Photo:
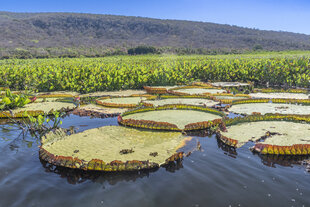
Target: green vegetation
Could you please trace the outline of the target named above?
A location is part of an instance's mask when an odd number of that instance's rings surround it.
[[[45,134],[60,128],[60,127],[62,124],[61,117],[66,113],[61,113],[57,111],[53,112],[51,117],[53,122],[51,125],[51,120],[48,116],[50,115],[47,113],[45,113],[36,117],[34,117],[26,113],[29,121],[25,120],[21,122],[21,124],[24,128],[28,129],[30,133],[39,137],[43,136]]]
[[[22,107],[31,102],[31,101],[26,95],[22,94],[16,95],[18,94],[13,94],[10,90],[6,90],[6,91],[3,98],[2,96],[2,100],[0,100],[0,110],[6,110],[13,109],[18,107]]]
[[[172,85],[185,84],[196,80],[207,81],[236,81],[245,82],[252,81],[257,87],[269,83],[269,86],[300,87],[310,87],[310,71],[309,52],[297,52],[293,53],[273,53],[245,55],[207,56],[166,56],[158,55],[136,56],[131,57],[125,56],[118,56],[103,58],[52,59],[32,60],[0,60],[0,86],[5,86],[17,90],[21,90],[30,89],[40,91],[57,91],[64,90],[75,91],[84,93],[97,91],[133,89],[141,89],[147,85],[151,86],[162,85]]]

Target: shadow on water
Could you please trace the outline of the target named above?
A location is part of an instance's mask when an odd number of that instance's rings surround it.
[[[263,164],[266,166],[271,167],[276,167],[276,165],[284,166],[285,167],[293,167],[293,165],[301,165],[303,161],[309,159],[310,157],[310,156],[300,156],[302,155],[292,156],[274,155],[267,155],[257,154],[261,159]],[[255,154],[257,153],[252,153]]]
[[[127,182],[131,181],[135,182],[137,180],[145,177],[149,177],[151,173],[154,173],[160,169],[158,168],[151,169],[145,170],[136,171],[120,172],[110,172],[90,171],[86,171],[78,169],[72,169],[64,167],[59,166],[55,166],[45,161],[40,159],[42,165],[46,172],[58,174],[61,178],[65,179],[70,184],[74,185],[83,183],[87,181],[91,181],[91,182],[103,184],[107,182],[110,185],[114,185],[118,183],[123,181]],[[183,168],[182,160],[177,161],[161,166],[167,171],[172,173]]]
[[[227,145],[221,141],[222,140],[217,139],[217,144],[218,148],[224,151],[224,154],[229,156],[233,158],[237,158],[238,153],[237,152],[236,148],[232,147],[228,145]]]

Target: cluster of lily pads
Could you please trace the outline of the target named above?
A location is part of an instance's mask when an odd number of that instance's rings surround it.
[[[256,142],[252,150],[261,154],[296,155],[310,155],[310,102],[308,90],[304,89],[287,90],[265,89],[255,89],[251,83],[231,83],[227,82],[211,83],[196,82],[190,85],[182,86],[145,86],[143,90],[134,90],[111,92],[98,92],[89,94],[63,93],[58,92],[32,95],[31,102],[21,108],[0,112],[0,118],[22,118],[26,111],[35,115],[46,112],[59,111],[68,111],[81,116],[93,116],[103,118],[117,116],[119,126],[104,126],[96,129],[92,129],[79,133],[68,134],[65,130],[59,129],[46,135],[41,138],[40,158],[53,165],[86,170],[113,171],[127,171],[157,168],[163,165],[182,159],[184,155],[183,148],[191,138],[190,134],[195,131],[204,130],[210,134],[215,133],[218,140],[230,147],[238,148],[250,141]],[[233,118],[228,118],[231,113],[239,116]]]

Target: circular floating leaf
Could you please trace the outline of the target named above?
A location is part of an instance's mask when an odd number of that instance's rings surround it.
[[[178,86],[144,86],[144,90],[145,89],[147,93],[152,94],[164,94],[168,93],[168,90],[172,89]]]
[[[310,116],[291,115],[271,114],[266,115],[253,115],[242,117],[237,117],[230,119],[224,118],[223,121],[227,127],[224,131],[226,132],[217,133],[217,137],[221,140],[226,144],[231,146],[238,147],[242,146],[245,143],[250,140],[255,141],[260,140],[273,135],[277,135],[271,132],[267,134],[265,132],[265,137],[261,136],[256,136],[255,133],[257,134],[261,133],[260,129],[263,131],[268,129],[269,126],[266,127],[262,125],[257,128],[253,127],[256,122],[260,123],[264,122],[269,123],[275,122],[293,123],[293,122],[298,123],[307,123],[310,127]],[[292,130],[292,128],[288,128],[288,130]],[[274,127],[270,125],[271,128],[275,128]],[[253,128],[253,134],[252,130]]]
[[[239,123],[239,124],[227,127],[228,132],[221,132],[222,140],[228,139],[237,140],[237,148],[249,141],[261,141],[256,145],[260,146],[260,144],[278,146],[292,146],[301,144],[305,146],[309,145],[310,139],[309,133],[310,129],[310,123],[297,123],[286,121],[257,121],[259,122]],[[276,151],[272,153],[270,150],[269,154],[290,154],[288,153],[280,153]],[[256,150],[260,152],[264,150],[257,148]],[[309,152],[302,154],[310,154],[310,149]]]
[[[54,92],[41,92],[34,94],[38,97],[71,97],[78,96],[79,94],[79,93],[71,91],[56,91]]]
[[[141,95],[146,94],[146,92],[142,90],[122,90],[118,91],[102,91],[91,93],[80,95],[80,97],[93,97],[110,96],[124,96]]]
[[[184,98],[178,97],[180,98],[172,98],[157,100],[147,100],[143,102],[146,103],[156,106],[160,106],[170,104],[183,104],[190,105],[203,106],[212,107],[220,103],[212,100],[199,98]]]
[[[221,119],[222,113],[214,109],[195,106],[183,105],[166,105],[155,108],[144,108],[126,112],[120,116],[118,120],[120,124],[127,126],[160,130],[165,130],[180,131],[184,130],[186,131],[202,129],[207,129],[214,126],[215,128],[221,124]]]
[[[101,118],[117,116],[122,113],[128,110],[123,108],[118,108],[104,107],[99,105],[89,104],[87,105],[85,105],[78,108],[73,111],[73,114],[83,116],[90,116],[101,117]]]
[[[230,112],[232,112],[240,114],[247,114],[249,115],[253,113],[258,113],[263,114],[272,113],[287,114],[291,114],[306,115],[310,114],[310,106],[299,105],[291,104],[271,103],[244,103],[246,104],[242,104],[232,105],[229,109]]]
[[[179,89],[173,90],[172,94],[174,92],[188,95],[201,94],[211,94],[222,93],[226,92],[226,90],[220,89],[204,88],[186,88],[182,89]]]
[[[252,93],[251,92],[250,97],[255,98],[261,98],[278,99],[309,99],[310,95],[305,94],[301,93]]]
[[[134,108],[138,106],[140,102],[147,99],[146,97],[111,97],[113,98],[108,97],[107,98],[103,98],[96,100],[97,104],[102,105],[107,107],[111,107],[128,108]]]
[[[5,118],[9,117],[16,118],[28,117],[25,113],[26,111],[29,115],[34,116],[38,116],[39,114],[48,113],[52,111],[68,111],[72,110],[77,107],[76,106],[76,105],[72,103],[60,102],[45,102],[41,103],[32,103],[28,104],[21,108],[14,109],[10,111],[6,111],[0,112],[0,118]]]
[[[252,85],[248,83],[232,82],[215,82],[211,84],[212,86],[217,87],[241,87],[250,86]]]
[[[55,165],[63,166],[71,168],[77,168],[85,170],[116,171],[128,171],[155,168],[170,161],[174,161],[183,157],[183,153],[177,151],[184,146],[189,138],[184,137],[181,133],[175,132],[158,132],[144,131],[117,126],[106,126],[104,127],[87,130],[83,132],[67,136],[64,132],[60,131],[48,135],[41,140],[42,144],[40,151],[40,157],[44,160]]]

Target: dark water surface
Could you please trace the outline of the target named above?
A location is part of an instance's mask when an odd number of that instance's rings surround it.
[[[195,137],[201,144],[203,150],[194,152],[181,163],[154,170],[135,173],[83,173],[79,171],[52,167],[39,160],[38,147],[39,141],[29,135],[23,138],[20,134],[20,130],[15,125],[0,125],[0,206],[40,206],[44,207],[55,206],[105,206],[109,207],[124,206],[224,206],[248,206],[252,207],[265,206],[281,207],[290,206],[310,207],[310,173],[306,172],[304,166],[292,164],[292,162],[278,160],[277,163],[270,162],[276,160],[252,154],[248,149],[253,144],[249,143],[235,152],[221,147],[214,136],[208,137]],[[63,127],[76,126],[81,131],[106,125],[117,125],[116,118],[102,119],[92,119],[85,117],[71,116],[65,118]]]

